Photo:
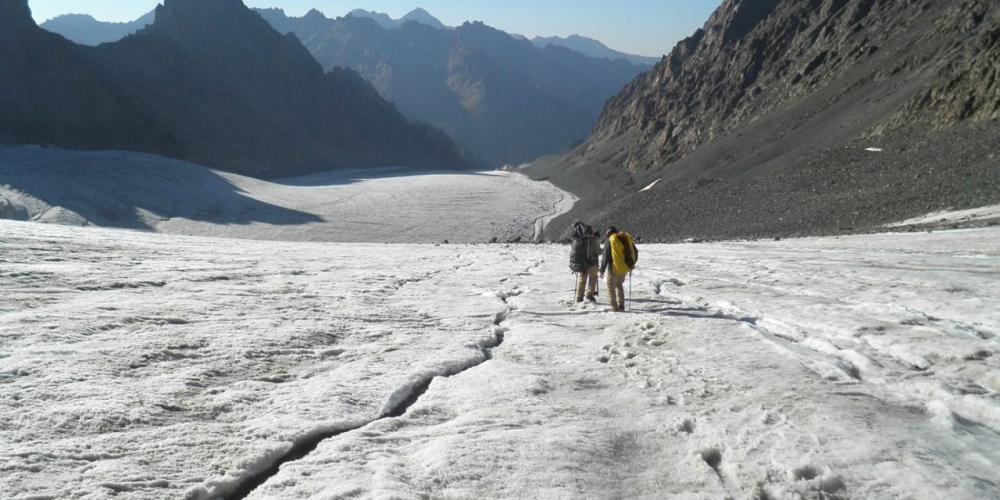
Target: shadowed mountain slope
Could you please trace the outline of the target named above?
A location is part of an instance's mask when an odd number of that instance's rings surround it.
[[[24,0],[4,2],[1,15],[0,76],[4,90],[0,95],[0,143],[53,145],[77,149],[115,149],[149,152],[261,177],[283,177],[347,166],[461,166],[466,162],[448,137],[429,126],[411,124],[355,72],[338,68],[327,74],[295,37],[279,34],[239,0],[168,0],[157,9],[154,24],[120,41],[93,48],[79,46],[35,26]]]
[[[623,62],[592,58],[562,47],[549,46],[544,49],[478,22],[443,31],[418,22],[406,22],[397,29],[384,29],[374,20],[353,15],[329,20],[316,10],[301,18],[290,18],[277,9],[259,11],[278,31],[294,33],[325,68],[348,67],[358,71],[407,116],[443,129],[468,151],[496,166],[529,161],[542,155],[561,152],[585,138],[605,101],[645,68]]]

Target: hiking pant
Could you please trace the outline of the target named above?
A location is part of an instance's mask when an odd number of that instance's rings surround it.
[[[606,276],[606,284],[609,296],[610,304],[614,310],[624,310],[625,304],[624,282],[628,275],[629,274],[619,274],[609,269]]]
[[[596,290],[598,279],[598,266],[594,265],[583,272],[577,273],[576,296],[576,301],[580,302],[584,299],[586,291],[586,298],[591,299],[596,297]]]

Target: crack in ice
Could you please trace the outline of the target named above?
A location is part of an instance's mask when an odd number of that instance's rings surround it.
[[[501,299],[507,307],[493,315],[492,324],[494,328],[493,337],[477,346],[483,356],[453,370],[447,370],[420,380],[416,383],[405,386],[396,391],[389,399],[391,401],[402,392],[408,393],[400,402],[384,410],[381,416],[357,426],[311,433],[296,441],[290,449],[266,468],[237,482],[230,493],[222,495],[213,495],[228,500],[242,500],[277,474],[282,466],[288,463],[303,459],[311,453],[324,441],[351,432],[363,429],[376,422],[390,418],[402,417],[426,392],[434,380],[440,377],[447,378],[458,375],[493,359],[493,351],[504,342],[504,335],[507,330],[502,325],[514,310],[514,306],[506,305],[508,296]]]

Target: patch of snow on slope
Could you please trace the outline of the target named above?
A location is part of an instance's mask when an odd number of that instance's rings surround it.
[[[657,180],[648,185],[639,191],[642,192],[648,191],[650,190],[658,184],[662,179],[657,179]]]

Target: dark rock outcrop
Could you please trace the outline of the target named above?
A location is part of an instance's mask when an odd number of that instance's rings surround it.
[[[1000,116],[1000,30],[1000,3],[987,0],[726,0],[701,29],[680,44],[653,70],[638,77],[607,104],[588,141],[569,155],[540,164],[534,172],[580,192],[586,198],[571,217],[584,215],[610,221],[635,221],[638,231],[657,238],[709,237],[751,237],[770,234],[831,233],[876,228],[881,223],[934,210],[1000,201],[1000,166],[991,154]],[[957,189],[972,177],[988,189]],[[864,151],[865,147],[889,145],[881,155]],[[965,164],[952,166],[949,159],[960,152]],[[661,181],[645,192],[636,193],[654,181]]]
[[[327,74],[295,37],[279,34],[239,0],[167,0],[156,11],[156,21],[147,28],[120,41],[95,47],[78,46],[34,25],[24,1],[4,1],[0,21],[0,143],[53,145],[76,149],[115,149],[148,152],[260,177],[284,177],[348,166],[411,166],[458,167],[466,163],[448,136],[426,125],[411,124],[355,72],[339,68]]]
[[[277,9],[259,11],[278,31],[294,33],[325,68],[348,67],[360,72],[387,99],[395,103],[406,116],[442,128],[464,148],[495,166],[529,161],[546,154],[563,152],[585,139],[604,102],[644,69],[622,60],[612,61],[588,57],[563,47],[551,46],[543,48],[480,23],[466,23],[454,29],[438,29],[423,23],[405,22],[397,29],[384,29],[370,18],[352,15],[324,21],[317,11],[300,18],[289,18]]]

